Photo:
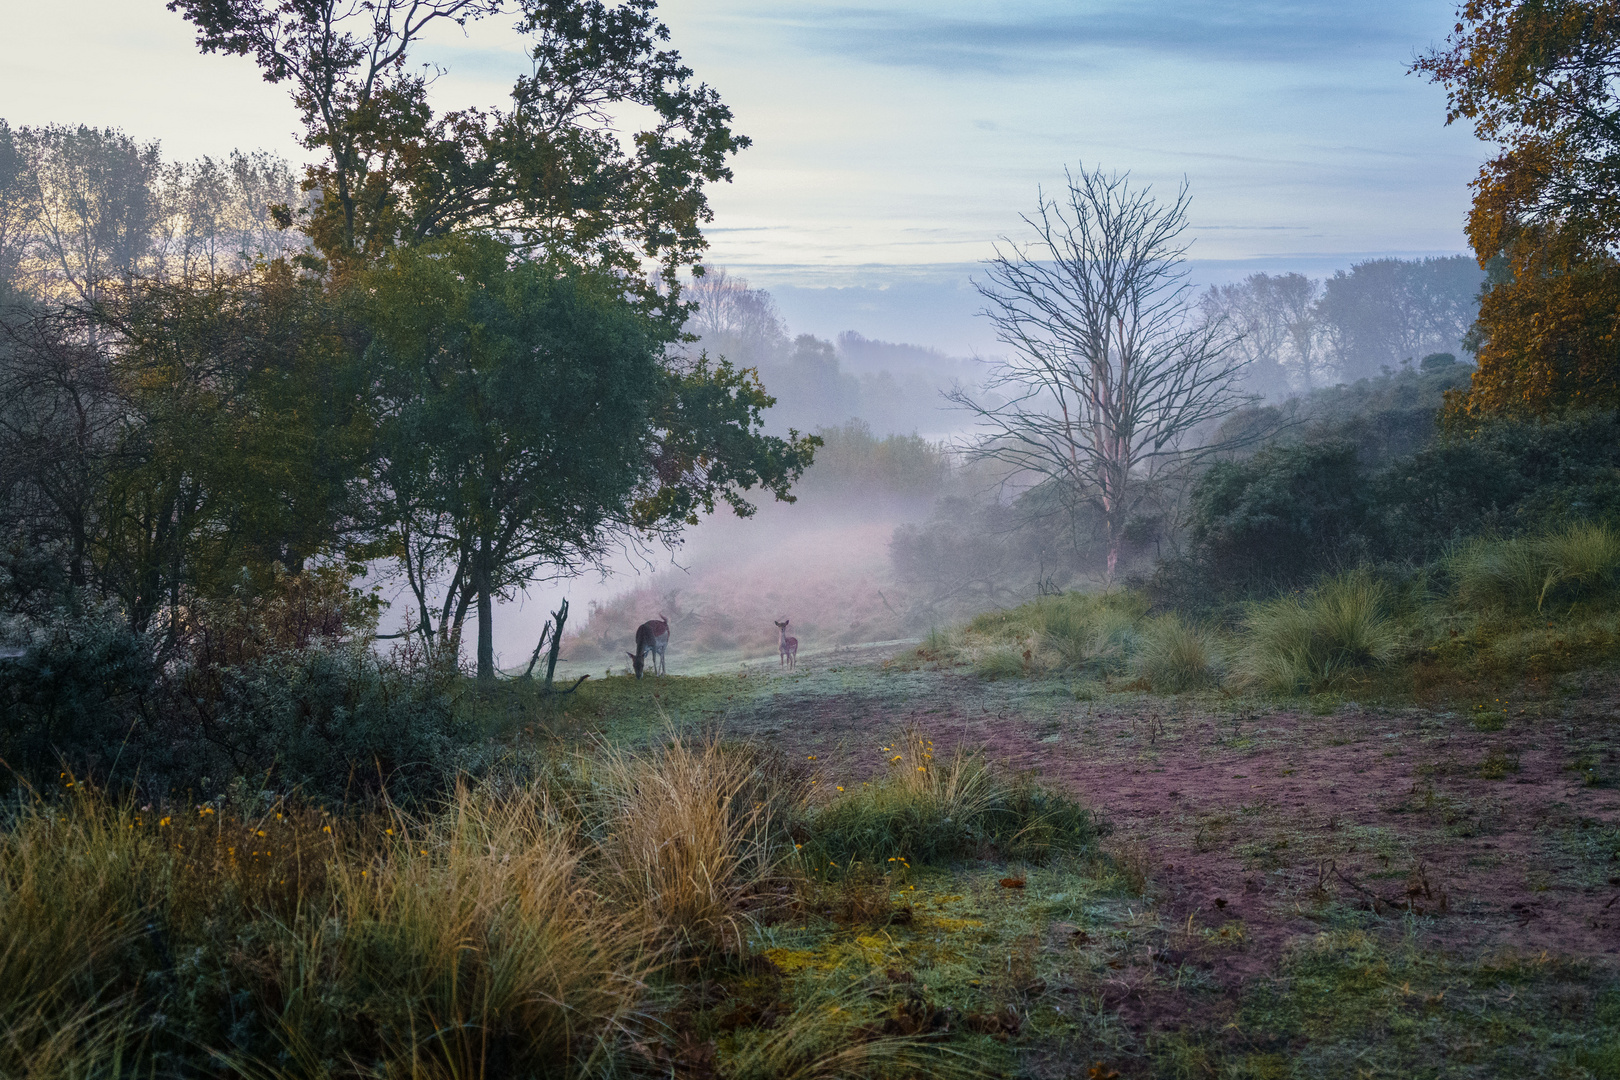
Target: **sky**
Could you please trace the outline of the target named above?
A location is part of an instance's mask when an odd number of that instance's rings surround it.
[[[1444,127],[1444,93],[1407,70],[1416,54],[1442,40],[1453,20],[1453,4],[1434,0],[1067,0],[871,0],[863,5],[752,0],[665,0],[659,11],[697,77],[717,88],[755,144],[735,161],[736,182],[712,190],[711,260],[774,292],[793,329],[830,336],[844,329],[966,353],[988,345],[969,279],[1000,237],[1016,238],[1040,191],[1061,185],[1065,167],[1101,165],[1168,192],[1184,181],[1191,187],[1195,267],[1210,282],[1259,269],[1324,273],[1373,255],[1461,254],[1469,182],[1486,152],[1465,126]],[[157,0],[0,1],[0,115],[15,125],[63,122],[118,126],[180,158],[261,147],[300,160],[293,111],[282,88],[263,83],[249,58],[197,55],[188,25]],[[448,68],[433,90],[442,105],[500,104],[527,60],[508,19],[492,19],[461,32],[447,27],[421,54]]]

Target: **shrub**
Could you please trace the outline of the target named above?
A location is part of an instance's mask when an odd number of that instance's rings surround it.
[[[1290,692],[1323,687],[1346,673],[1388,661],[1401,644],[1397,629],[1386,613],[1385,588],[1363,573],[1353,573],[1330,579],[1303,595],[1289,595],[1251,607],[1238,668],[1243,679],[1275,691]]]
[[[1216,641],[1210,633],[1172,613],[1153,620],[1144,631],[1136,658],[1136,670],[1157,692],[1180,693],[1216,685],[1220,680]]]
[[[1009,780],[978,758],[959,750],[944,762],[935,759],[933,743],[916,732],[908,732],[883,752],[888,756],[888,775],[810,809],[804,828],[808,836],[800,855],[811,872],[838,876],[858,861],[882,868],[894,862],[937,862],[974,855],[992,847],[1004,857],[1038,860],[1057,852],[1082,850],[1094,840],[1097,831],[1090,813],[1069,798],[1026,779]]]

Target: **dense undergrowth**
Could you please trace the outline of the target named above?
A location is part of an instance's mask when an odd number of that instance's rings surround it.
[[[844,987],[783,987],[767,1012],[720,1023],[700,1052],[681,1039],[694,985],[777,970],[752,945],[762,926],[882,919],[911,870],[967,856],[1045,858],[1091,852],[1097,831],[1089,815],[1067,798],[1006,776],[965,754],[936,763],[926,741],[907,733],[889,773],[848,794],[817,792],[810,778],[752,747],[669,733],[648,747],[558,751],[505,778],[460,784],[434,806],[412,813],[384,801],[354,812],[290,800],[136,806],[62,777],[62,788],[15,802],[0,833],[0,1075],[35,1078],[135,1075],[352,1076],[568,1076],[664,1073],[696,1052],[717,1076],[947,1075],[968,1070],[969,1060],[882,1024],[883,1002],[864,990],[832,1011]]]
[[[1216,687],[1233,692],[1292,693],[1363,689],[1402,694],[1446,678],[1485,682],[1547,675],[1613,660],[1620,638],[1615,602],[1620,588],[1620,533],[1603,524],[1578,524],[1543,533],[1463,541],[1433,563],[1417,567],[1365,567],[1324,576],[1308,587],[1228,607],[1203,623],[1175,610],[1154,612],[1146,594],[1132,590],[1041,597],[1016,608],[986,613],[957,628],[931,631],[910,661],[964,663],[987,680],[1047,673],[1171,694]]]

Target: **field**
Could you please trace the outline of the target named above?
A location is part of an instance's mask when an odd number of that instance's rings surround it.
[[[556,703],[522,680],[462,692],[457,709],[485,733],[481,775],[414,809],[371,802],[340,809],[241,790],[216,801],[140,807],[82,790],[70,775],[14,811],[0,851],[0,1073],[33,1078],[153,1074],[273,1077],[401,1076],[934,1077],[1620,1077],[1620,679],[1589,662],[1482,681],[1466,667],[1390,663],[1295,694],[1212,688],[1156,694],[1138,670],[1172,671],[1125,597],[1043,599],[911,642],[828,647],[787,672],[773,659],[705,663],[708,674],[685,674],[675,649],[668,678],[596,677]],[[1141,629],[1134,667],[1114,651],[1130,619]]]
[[[1327,696],[1285,704],[1199,695],[1177,698],[1085,685],[1061,677],[985,680],[962,668],[926,663],[913,670],[858,651],[789,676],[759,673],[654,683],[613,680],[588,709],[606,723],[639,698],[659,699],[681,722],[771,744],[826,786],[869,784],[885,772],[882,734],[910,728],[945,754],[965,747],[1077,796],[1107,824],[1097,855],[1038,866],[992,860],[921,870],[889,899],[909,912],[902,925],[818,919],[760,930],[752,943],[787,980],[817,984],[839,972],[909,994],[910,1008],[1001,1073],[1034,1076],[1618,1076],[1620,1071],[1620,739],[1613,717],[1618,684],[1610,677],[1569,676],[1550,692],[1439,706],[1370,706]]]

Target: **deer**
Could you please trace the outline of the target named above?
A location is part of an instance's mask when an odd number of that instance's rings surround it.
[[[646,655],[651,652],[653,658],[653,669],[655,674],[662,675],[666,674],[664,659],[669,636],[669,628],[667,619],[661,612],[657,620],[649,620],[638,627],[635,634],[636,652],[627,654],[632,661],[636,679],[642,679]]]
[[[781,622],[773,622],[779,630],[779,664],[784,664],[791,669],[796,668],[796,656],[798,648],[798,638],[788,635],[787,630],[791,620],[789,619]]]

